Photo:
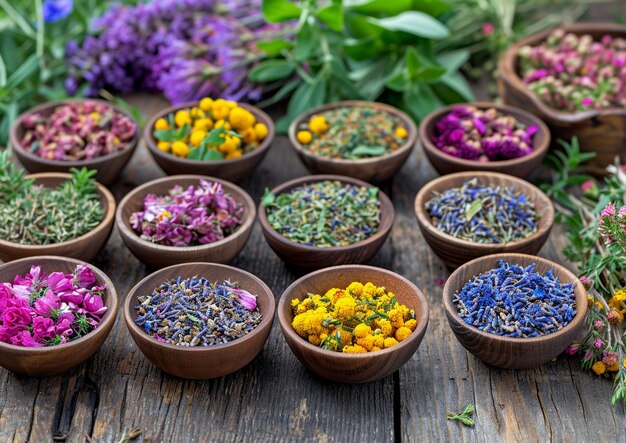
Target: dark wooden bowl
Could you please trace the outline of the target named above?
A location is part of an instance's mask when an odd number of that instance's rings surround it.
[[[156,120],[181,109],[197,106],[197,102],[191,102],[167,108],[154,116],[146,126],[144,130],[144,139],[149,151],[160,168],[169,175],[184,174],[197,174],[211,176],[234,182],[238,182],[250,176],[267,153],[275,137],[275,127],[271,118],[260,109],[254,106],[238,102],[239,106],[248,110],[255,116],[258,122],[266,125],[268,129],[268,134],[261,144],[255,149],[239,158],[227,160],[204,161],[182,158],[160,151],[157,147],[157,141],[153,135],[153,128]]]
[[[417,142],[418,131],[415,124],[409,116],[395,107],[376,102],[360,101],[344,101],[323,105],[308,111],[296,118],[289,127],[288,135],[291,145],[303,163],[311,173],[333,174],[353,177],[367,182],[382,183],[393,177],[406,161]],[[303,147],[296,137],[300,124],[310,119],[314,115],[341,107],[372,107],[395,116],[403,123],[408,132],[407,140],[399,149],[389,154],[377,157],[354,160],[322,157],[310,152]]]
[[[499,77],[498,84],[499,94],[504,103],[522,108],[534,114],[546,122],[550,129],[554,142],[560,139],[569,140],[574,136],[578,137],[582,150],[597,152],[597,156],[587,163],[591,172],[598,174],[606,174],[605,167],[614,163],[617,155],[622,163],[626,163],[626,109],[617,108],[583,111],[572,113],[559,111],[545,104],[526,86],[518,74],[518,53],[520,48],[527,45],[535,46],[545,40],[553,30],[534,34],[510,46],[502,55],[498,64]],[[596,39],[606,34],[626,38],[626,26],[613,23],[580,23],[559,27],[564,30],[578,35],[589,34]]]
[[[443,289],[443,300],[447,318],[451,328],[459,342],[470,352],[488,364],[502,368],[517,369],[533,368],[550,361],[566,349],[578,336],[583,326],[587,309],[587,294],[581,283],[575,275],[563,266],[543,258],[522,254],[507,253],[487,256],[476,259],[458,268],[447,280]],[[536,271],[543,275],[550,269],[561,283],[573,282],[577,312],[572,322],[559,331],[539,337],[525,338],[506,337],[488,333],[466,323],[459,317],[452,297],[473,277],[497,267],[499,259],[524,266],[536,263]]]
[[[271,330],[275,312],[275,301],[273,293],[267,285],[257,277],[245,271],[225,265],[210,263],[186,263],[162,269],[143,279],[132,288],[125,301],[123,311],[126,324],[135,342],[141,351],[152,363],[163,371],[178,377],[192,379],[204,379],[220,377],[235,372],[248,364],[261,352]],[[162,283],[179,276],[186,278],[195,276],[207,278],[212,281],[222,281],[228,279],[239,283],[242,288],[257,296],[257,301],[262,317],[261,323],[249,334],[230,343],[206,347],[184,347],[160,342],[146,334],[134,321],[136,314],[134,307],[139,304],[138,297],[149,294]]]
[[[379,196],[381,216],[379,228],[376,234],[362,241],[346,246],[324,248],[305,245],[290,240],[280,234],[270,225],[262,202],[259,208],[259,219],[263,234],[269,245],[280,258],[287,263],[297,268],[311,270],[332,266],[353,263],[364,263],[371,259],[383,245],[392,228],[395,218],[395,210],[391,200],[380,190]],[[287,192],[299,186],[330,180],[337,180],[343,183],[367,187],[373,186],[355,178],[333,175],[312,175],[290,180],[272,189],[271,193],[278,194]]]
[[[426,332],[429,319],[429,308],[424,294],[409,280],[391,271],[375,267],[359,265],[345,265],[323,269],[304,276],[289,286],[281,296],[278,308],[278,317],[281,329],[289,347],[305,367],[324,378],[343,383],[365,383],[381,379],[395,372],[411,358],[418,348]],[[322,294],[333,287],[344,288],[354,281],[365,283],[371,282],[394,293],[399,302],[414,310],[418,328],[408,338],[392,348],[361,354],[346,354],[341,352],[326,350],[312,344],[298,335],[291,325],[294,318],[290,302],[294,299],[304,300],[308,293]]]
[[[0,238],[0,260],[5,261],[10,261],[22,258],[43,255],[50,255],[68,257],[90,262],[104,247],[112,231],[116,206],[115,199],[108,189],[98,183],[97,184],[104,213],[103,220],[96,228],[81,236],[61,243],[46,245],[26,245],[9,242]],[[71,179],[71,174],[63,173],[40,173],[25,176],[29,178],[34,178],[37,184],[47,187],[55,187],[67,180]]]
[[[141,185],[125,196],[119,205],[115,219],[116,225],[123,241],[132,253],[142,262],[152,268],[156,269],[181,263],[204,261],[218,263],[228,263],[236,257],[248,241],[256,218],[256,206],[251,197],[241,188],[229,182],[211,177],[196,175],[177,175],[154,180]],[[142,210],[144,197],[149,194],[166,195],[171,188],[177,184],[186,187],[192,185],[198,185],[200,179],[220,182],[225,192],[231,194],[235,200],[244,206],[243,222],[236,232],[226,238],[210,244],[191,246],[168,246],[156,244],[140,238],[132,229],[129,220],[132,213]]]
[[[434,135],[436,123],[459,104],[441,108],[428,115],[422,122],[419,129],[419,137],[420,143],[433,167],[442,175],[458,172],[469,171],[483,171],[498,172],[524,178],[529,176],[538,170],[550,144],[550,132],[546,125],[537,117],[521,109],[509,106],[486,102],[474,102],[465,104],[482,109],[494,108],[501,112],[514,116],[520,122],[526,125],[536,125],[540,129],[533,138],[534,148],[532,153],[523,157],[508,160],[484,162],[475,161],[458,158],[443,152],[434,145],[431,140]]]
[[[554,222],[554,208],[550,199],[537,187],[521,179],[503,174],[489,172],[473,171],[452,174],[443,176],[428,183],[418,192],[415,201],[415,211],[420,229],[426,241],[432,249],[442,260],[449,267],[454,269],[473,259],[487,255],[508,252],[535,254],[539,251],[547,239]],[[503,244],[481,244],[459,239],[443,232],[434,227],[425,206],[428,201],[433,197],[433,192],[442,192],[452,188],[459,187],[465,182],[477,177],[479,183],[492,186],[514,186],[516,191],[524,193],[535,206],[536,211],[540,217],[537,231],[526,238],[521,240]]]
[[[73,272],[79,263],[88,266],[93,272],[99,285],[106,285],[106,292],[104,302],[108,309],[102,318],[100,325],[87,335],[65,344],[50,347],[28,348],[0,342],[0,365],[15,373],[28,376],[51,376],[60,374],[69,370],[85,361],[97,351],[110,333],[115,321],[119,304],[117,294],[114,286],[110,279],[100,270],[94,266],[75,259],[55,256],[33,256],[0,265],[0,282],[12,282],[14,277],[28,273],[32,265],[40,265],[45,273],[60,272],[68,273]]]
[[[26,170],[32,173],[45,172],[69,172],[70,167],[79,168],[84,167],[97,170],[96,180],[105,185],[112,184],[120,174],[130,159],[136,147],[140,137],[140,126],[130,114],[112,103],[96,99],[68,99],[59,101],[48,102],[30,109],[16,119],[9,132],[9,139],[14,153]],[[57,107],[67,104],[86,101],[93,101],[103,103],[133,120],[137,126],[136,134],[132,141],[128,143],[125,149],[108,155],[89,160],[69,161],[46,160],[24,149],[21,143],[25,131],[21,123],[24,117],[36,112],[49,117]]]

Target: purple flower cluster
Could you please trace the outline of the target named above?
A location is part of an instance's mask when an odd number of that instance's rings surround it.
[[[57,107],[49,117],[39,113],[32,113],[25,116],[21,119],[21,125],[26,131],[21,141],[22,147],[42,158],[50,160],[67,160],[71,161],[89,159],[104,156],[125,149],[135,136],[137,131],[137,125],[132,119],[108,105],[92,101],[72,103]]]
[[[143,210],[132,214],[130,218],[130,223],[133,229],[141,238],[158,244],[170,246],[192,246],[212,243],[221,240],[234,233],[242,223],[243,219],[244,207],[223,190],[221,183],[200,180],[199,186],[189,186],[186,190],[178,185],[171,189],[168,195],[162,196],[150,194],[145,197]]]
[[[103,300],[106,290],[105,286],[97,285],[94,273],[86,265],[78,265],[73,273],[69,274],[58,272],[47,274],[38,266],[32,266],[29,273],[23,276],[16,276],[12,283],[0,283],[0,341],[23,347],[42,347],[66,343],[83,336],[96,328],[107,310]]]
[[[431,139],[432,143],[443,152],[458,158],[483,162],[512,159],[524,156],[533,152],[533,138],[539,128],[534,125],[527,126],[517,121],[515,117],[501,113],[496,108],[482,109],[467,105],[455,106],[455,108],[435,123],[435,134]]]
[[[600,40],[596,40],[590,35],[579,36],[557,28],[541,45],[522,47],[519,52],[520,75],[532,91],[544,102],[548,105],[562,111],[571,112],[592,109],[600,109],[613,107],[622,108],[626,107],[626,39],[604,35]]]
[[[95,36],[88,36],[80,47],[77,42],[69,42],[67,52],[70,74],[66,81],[66,89],[73,95],[82,83],[88,83],[87,95],[96,95],[101,88],[127,93],[138,90],[161,90],[172,103],[196,100],[206,96],[218,96],[234,100],[255,100],[260,97],[261,89],[247,80],[248,69],[258,58],[254,37],[271,29],[263,23],[258,0],[225,1],[221,0],[155,0],[133,7],[126,5],[115,5],[103,16],[94,22]]]

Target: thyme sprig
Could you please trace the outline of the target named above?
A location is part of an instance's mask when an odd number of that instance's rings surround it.
[[[465,408],[460,414],[456,414],[448,411],[447,418],[448,420],[459,421],[464,425],[470,427],[474,427],[475,423],[471,416],[475,410],[474,405],[470,403]]]

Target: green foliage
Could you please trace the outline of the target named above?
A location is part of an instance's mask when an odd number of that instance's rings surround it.
[[[474,405],[469,403],[464,410],[459,414],[448,412],[447,417],[448,420],[459,421],[464,425],[470,427],[474,427],[475,423],[471,416],[475,410]]]
[[[271,83],[269,89],[277,92],[261,105],[275,103],[291,94],[286,117],[277,123],[279,131],[284,132],[295,117],[306,110],[324,103],[350,99],[384,100],[397,104],[417,120],[443,104],[473,99],[473,94],[458,69],[469,55],[461,51],[437,54],[433,49],[433,41],[449,37],[449,30],[435,17],[449,10],[447,2],[440,0],[417,1],[407,0],[382,1],[378,0],[334,0],[330,2],[313,0],[294,2],[283,0],[263,0],[263,11],[267,20],[274,23],[298,19],[293,40],[277,39],[261,43],[257,47],[266,54],[266,59],[250,72],[249,78],[254,81]]]

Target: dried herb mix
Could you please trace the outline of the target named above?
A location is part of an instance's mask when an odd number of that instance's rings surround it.
[[[286,192],[276,195],[267,190],[263,197],[263,203],[269,223],[276,231],[290,240],[305,245],[325,248],[344,246],[364,240],[377,233],[380,222],[380,203],[378,197],[379,188],[358,186],[337,181],[323,181],[316,183],[303,185]]]
[[[84,169],[78,170],[72,168],[72,177],[55,188],[47,188],[35,184],[34,179],[25,179],[24,170],[17,170],[12,164],[7,151],[0,153],[0,239],[14,243],[33,245],[43,245],[60,243],[76,238],[89,232],[101,223],[104,213],[100,202],[99,193],[94,177],[97,171]]]
[[[525,194],[515,191],[514,187],[490,186],[479,184],[477,178],[464,183],[460,188],[453,188],[441,193],[435,193],[434,197],[426,203],[425,207],[435,227],[445,233],[460,239],[478,243],[507,243],[521,240],[536,232],[539,216]]]
[[[164,282],[149,295],[137,297],[141,305],[136,306],[137,315],[135,322],[149,335],[161,342],[183,346],[210,346],[228,343],[243,337],[248,334],[260,324],[262,316],[256,302],[256,296],[242,289],[238,285],[227,280],[220,283],[213,283],[202,277],[178,278]]]

